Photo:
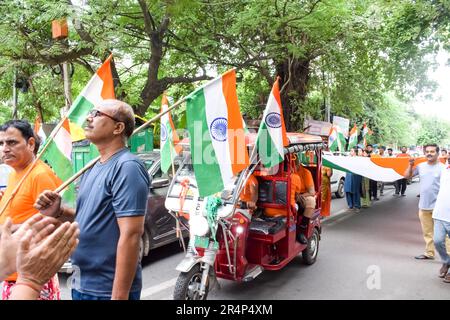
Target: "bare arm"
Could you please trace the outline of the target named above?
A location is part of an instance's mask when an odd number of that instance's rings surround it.
[[[57,220],[49,217],[45,217],[39,214],[37,214],[27,220],[16,230],[12,228],[19,225],[12,225],[12,221],[9,217],[1,228],[3,231],[0,240],[0,281],[17,270],[16,267],[16,257],[20,242],[21,239],[29,230],[33,232],[33,238],[35,243],[52,232],[55,228]]]
[[[409,161],[409,165],[407,169],[405,170],[404,174],[404,178],[408,179],[412,178],[413,174],[414,158],[410,158]]]
[[[252,183],[251,187],[251,199],[247,204],[250,209],[254,209],[256,208],[256,204],[258,199],[258,184]]]
[[[139,243],[144,230],[144,216],[134,216],[132,217],[123,217],[117,219],[120,231],[120,235],[117,247],[116,268],[112,293],[112,300],[127,300],[129,295],[132,283],[134,278],[139,257]]]
[[[10,296],[9,300],[36,300],[39,298],[40,294],[40,289],[38,292],[38,289],[27,285],[16,284],[13,289]]]
[[[304,196],[315,196],[316,193],[314,188],[315,187],[311,186],[307,188],[307,192],[302,194]]]
[[[40,211],[44,215],[57,218],[63,222],[67,221],[69,222],[73,222],[75,218],[75,210],[71,208],[63,206],[61,203],[61,196],[57,193],[53,191],[46,190],[40,194],[36,200],[34,207]]]

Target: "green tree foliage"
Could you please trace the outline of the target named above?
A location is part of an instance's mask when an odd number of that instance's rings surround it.
[[[11,81],[14,70],[32,79],[36,92],[19,97],[20,115],[34,118],[36,113],[42,112],[45,119],[55,119],[64,103],[61,78],[52,74],[51,69],[70,61],[75,67],[72,91],[75,96],[104,59],[112,52],[114,56],[113,71],[118,97],[130,102],[138,114],[149,118],[159,111],[161,93],[165,91],[176,100],[193,90],[197,81],[206,80],[232,67],[237,68],[239,77],[238,92],[242,109],[251,119],[260,117],[275,77],[280,75],[282,87],[282,99],[288,130],[301,130],[305,116],[323,120],[325,98],[330,100],[333,114],[369,122],[376,131],[373,139],[400,141],[403,129],[399,130],[399,135],[384,132],[390,128],[385,116],[410,119],[411,114],[398,107],[398,102],[385,97],[386,92],[393,92],[402,100],[434,86],[426,79],[426,72],[433,62],[424,58],[437,50],[440,44],[448,44],[450,14],[450,6],[447,0],[388,1],[384,0],[297,0],[132,0],[61,1],[55,0],[9,0],[0,3],[2,18],[0,22],[0,99],[4,102],[0,115],[11,100]],[[67,41],[51,39],[51,21],[62,17],[68,18],[70,34]],[[182,114],[174,114],[175,122],[183,123]]]
[[[443,17],[448,16],[448,6],[442,1],[399,1],[395,2],[381,1],[311,1],[250,0],[246,1],[213,1],[199,2],[204,9],[197,13],[198,19],[186,21],[186,32],[191,32],[193,41],[191,47],[198,46],[198,51],[207,52],[210,59],[217,64],[251,69],[260,74],[270,86],[276,75],[281,76],[284,89],[282,99],[288,128],[298,129],[305,115],[316,115],[318,109],[323,109],[323,100],[315,92],[330,97],[334,111],[351,116],[361,113],[365,104],[382,104],[384,92],[394,90],[404,95],[421,90],[429,85],[424,76],[429,64],[422,58],[437,48],[437,20],[441,19],[441,26],[445,24]]]
[[[420,128],[417,139],[417,145],[424,145],[430,143],[435,143],[441,145],[448,142],[450,126],[449,124],[435,117],[427,117],[420,120]]]
[[[366,122],[368,126],[374,133],[366,138],[368,143],[386,145],[395,145],[399,146],[404,145],[416,145],[415,133],[419,130],[418,117],[407,105],[401,101],[392,93],[384,95],[380,104],[375,105],[367,104],[363,107],[363,116],[357,116],[356,118],[358,125]]]

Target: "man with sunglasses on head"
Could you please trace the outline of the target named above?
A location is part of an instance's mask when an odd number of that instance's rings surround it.
[[[140,299],[142,285],[141,266],[138,260],[140,239],[144,229],[144,218],[150,181],[147,171],[139,159],[128,151],[126,144],[134,129],[134,114],[130,105],[118,100],[104,100],[89,113],[85,130],[86,138],[96,145],[100,154],[100,160],[81,177],[76,208],[76,212],[61,205],[61,198],[57,193],[50,191],[43,192],[34,205],[44,214],[66,221],[74,220],[78,222],[80,230],[79,245],[71,258],[74,270],[72,289],[72,300]]]

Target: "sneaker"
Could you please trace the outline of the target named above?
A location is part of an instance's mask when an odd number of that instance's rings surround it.
[[[406,196],[406,194],[401,194],[401,196]]]
[[[378,198],[373,199],[376,201],[381,200]]]
[[[434,257],[428,256],[424,254],[420,254],[422,255],[415,256],[414,258],[420,260],[434,260]]]
[[[441,278],[445,278],[448,272],[448,270],[450,266],[450,265],[444,264],[443,264],[439,271],[439,277]]]
[[[444,278],[443,281],[446,283],[450,283],[450,273],[447,273]]]
[[[355,208],[354,211],[355,212],[357,213],[360,212],[360,208]]]
[[[400,194],[398,193],[394,193],[393,196],[398,196]]]

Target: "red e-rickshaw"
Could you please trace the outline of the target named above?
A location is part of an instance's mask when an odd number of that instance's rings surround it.
[[[191,165],[188,161],[179,169],[171,185],[166,201],[166,208],[171,211],[189,215],[190,240],[186,256],[176,268],[180,273],[175,286],[174,299],[181,300],[205,300],[218,277],[219,278],[242,282],[251,281],[265,270],[275,271],[281,269],[301,253],[304,263],[310,266],[317,260],[321,230],[320,216],[321,164],[321,152],[323,145],[321,137],[299,133],[288,133],[289,146],[284,148],[284,161],[269,170],[258,164],[253,165],[242,173],[238,179],[213,201],[216,205],[215,210],[211,209],[211,199],[202,198],[198,196],[194,173]],[[296,169],[294,160],[301,155],[306,168],[311,172],[315,183],[316,199],[316,207],[306,231],[308,240],[305,245],[296,240],[300,231],[298,227],[302,220],[302,208],[291,207],[291,187],[290,176]],[[239,192],[252,172],[257,178],[259,186],[257,209],[252,212],[246,208],[244,203],[239,202]],[[276,217],[267,217],[264,213],[267,208],[282,209],[286,214]],[[249,136],[250,148],[256,136]],[[180,194],[184,195],[180,202]]]

